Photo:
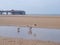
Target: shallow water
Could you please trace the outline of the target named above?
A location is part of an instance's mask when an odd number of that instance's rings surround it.
[[[18,38],[31,39],[38,40],[49,41],[60,42],[60,29],[54,29],[42,28],[32,28],[30,32],[29,27],[19,27],[20,29],[19,30],[20,32],[17,31],[18,27],[14,26],[0,26],[0,36],[7,37]]]

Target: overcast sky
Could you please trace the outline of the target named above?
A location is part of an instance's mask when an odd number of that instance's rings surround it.
[[[20,10],[25,10],[27,14],[60,14],[60,0],[0,0],[0,10],[4,9],[5,10],[11,9]]]

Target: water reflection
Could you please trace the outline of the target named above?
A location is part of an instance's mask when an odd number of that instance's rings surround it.
[[[17,33],[20,33],[20,27],[17,28]]]
[[[26,27],[22,27],[10,26],[0,26],[0,36],[7,37],[18,38],[16,37],[21,38],[28,39],[39,40],[43,40],[46,41],[44,40],[49,41],[53,41],[60,42],[60,29],[54,29],[42,28],[38,28]]]
[[[32,27],[29,27],[28,35],[29,34],[33,35],[32,34]]]
[[[38,36],[35,34],[37,33],[33,34],[34,37]]]
[[[30,30],[29,29],[28,34],[31,34],[32,36],[32,30]]]

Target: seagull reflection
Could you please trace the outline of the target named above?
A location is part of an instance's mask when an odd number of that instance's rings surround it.
[[[20,32],[20,28],[18,26],[17,31],[19,34]]]
[[[36,33],[32,36],[36,37]]]
[[[28,34],[32,34],[32,27],[29,27],[29,30]]]

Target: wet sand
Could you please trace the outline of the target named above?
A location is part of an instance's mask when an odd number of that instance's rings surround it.
[[[47,28],[60,28],[60,16],[21,16],[17,15],[19,16],[15,15],[16,16],[12,15],[6,15],[8,16],[4,15],[6,16],[0,16],[0,25],[6,25],[11,26],[9,25],[16,26],[30,26],[34,27]]]
[[[3,45],[60,45],[60,43],[56,43],[48,41],[43,41],[31,40],[22,39],[12,38],[4,38],[0,37],[0,44]]]

